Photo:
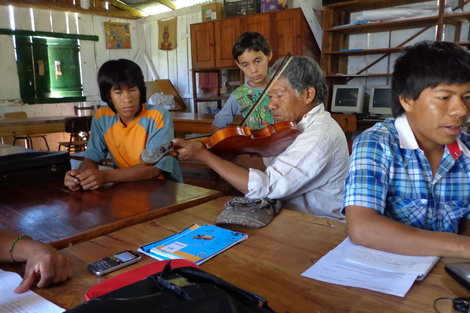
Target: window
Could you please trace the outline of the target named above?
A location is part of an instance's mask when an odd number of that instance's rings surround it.
[[[83,91],[80,71],[79,44],[77,39],[67,39],[32,36],[15,36],[18,72],[20,84],[20,91],[23,102],[28,103],[48,103],[85,101],[87,99],[83,95]]]

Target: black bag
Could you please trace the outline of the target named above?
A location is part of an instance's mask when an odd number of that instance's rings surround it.
[[[151,275],[144,279],[92,299],[65,312],[68,313],[158,313],[276,313],[268,305],[266,300],[255,294],[237,287],[216,276],[194,267],[181,267],[172,269],[169,261],[162,272]]]

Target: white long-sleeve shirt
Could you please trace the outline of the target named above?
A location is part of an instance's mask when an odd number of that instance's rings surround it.
[[[349,164],[349,153],[345,135],[341,128],[328,112],[324,110],[324,105],[320,104],[307,113],[298,124],[301,133],[285,151],[276,157],[264,158],[264,162],[267,167],[265,171],[250,169],[248,187],[249,191],[245,196],[249,198],[268,198],[281,200],[284,208],[322,217],[344,220],[344,216],[340,212],[342,201],[344,183]]]

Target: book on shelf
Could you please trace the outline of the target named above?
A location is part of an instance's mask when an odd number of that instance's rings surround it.
[[[159,260],[182,259],[186,259],[194,262],[199,265],[218,254],[238,243],[247,239],[248,235],[238,232],[233,231],[213,225],[207,224],[202,225],[194,224],[189,227],[177,233],[163,239],[140,246],[138,251]]]

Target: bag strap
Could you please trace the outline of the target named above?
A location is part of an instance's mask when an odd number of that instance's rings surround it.
[[[195,297],[201,296],[204,293],[198,284],[193,283],[188,280],[174,271],[171,266],[171,262],[168,262],[160,273],[149,276],[156,284],[173,292],[177,295],[189,300]]]
[[[194,276],[207,281],[213,283],[229,292],[234,294],[240,298],[252,304],[258,306],[261,302],[261,307],[275,313],[268,305],[268,300],[256,294],[240,288],[216,276],[206,272],[198,268],[186,267],[174,268],[173,271],[180,274]]]

